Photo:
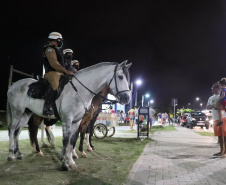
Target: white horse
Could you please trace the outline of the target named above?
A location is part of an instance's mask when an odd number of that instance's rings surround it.
[[[115,96],[121,104],[125,104],[129,102],[131,98],[131,93],[129,87],[129,83],[127,78],[128,70],[131,64],[126,65],[126,61],[120,64],[116,63],[105,62],[97,64],[79,71],[71,81],[72,82],[65,85],[64,89],[59,97],[56,101],[57,110],[62,121],[63,138],[62,159],[62,170],[69,170],[76,167],[76,165],[72,158],[73,143],[75,142],[75,137],[79,127],[82,118],[88,108],[91,104],[92,99],[95,93],[99,92],[107,84]],[[9,128],[9,152],[8,161],[14,160],[17,156],[17,159],[22,159],[23,155],[19,152],[18,138],[21,131],[28,121],[33,112],[39,116],[52,119],[56,119],[55,115],[48,116],[44,116],[43,113],[44,100],[40,99],[34,99],[28,96],[27,92],[30,84],[37,81],[36,80],[27,78],[16,82],[10,87],[7,94],[8,98],[8,110],[7,117]],[[76,87],[76,89],[72,87]]]

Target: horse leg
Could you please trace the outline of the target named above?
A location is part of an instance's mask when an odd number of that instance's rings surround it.
[[[42,147],[44,148],[48,147],[47,143],[45,141],[45,129],[46,127],[43,121],[42,120],[41,127],[41,137]]]
[[[79,122],[73,123],[69,122],[69,123],[62,122],[63,132],[63,141],[62,158],[62,170],[64,170],[69,171],[71,167],[72,168],[76,168],[77,167],[74,161],[73,160],[72,156],[73,146],[75,142],[76,136],[76,134],[78,130],[79,125],[81,121],[77,121]]]
[[[94,131],[94,125],[95,121],[91,121],[89,125],[90,125],[90,132],[89,139],[89,143],[93,151],[94,150],[95,150],[94,146],[92,144],[92,138]]]
[[[76,144],[79,134],[79,132],[77,132],[75,136],[75,141],[73,145],[73,150],[72,155],[73,159],[78,159],[79,158],[76,152],[75,147],[76,149]]]
[[[79,151],[81,152],[81,156],[82,158],[86,158],[87,156],[83,149],[83,144],[85,133],[83,130],[80,132],[80,140]]]
[[[12,120],[10,124],[8,129],[9,131],[9,155],[7,159],[9,161],[11,161],[15,159],[16,158],[15,156],[16,152],[18,149],[18,143],[16,141],[15,132],[18,132],[18,127],[21,127],[20,122],[23,116],[23,113],[14,111],[11,111],[10,114],[12,114]]]
[[[38,154],[38,155],[43,156],[43,152],[41,151],[39,146],[37,137],[39,125],[42,123],[43,119],[43,118],[35,114],[34,113],[31,120],[31,117],[28,123],[29,127],[29,134],[32,147],[33,145],[34,151],[35,152],[39,153]]]
[[[92,152],[93,151],[92,147],[91,147],[89,142],[90,134],[88,132],[86,135],[86,141],[87,151]]]
[[[18,142],[19,138],[19,134],[20,134],[23,128],[28,122],[28,121],[30,118],[32,114],[32,112],[30,110],[26,109],[21,118],[17,128],[16,129],[14,133],[15,143],[15,147],[14,154],[16,155],[17,159],[21,160],[23,157],[23,156],[19,150],[19,146]]]
[[[46,126],[45,131],[46,129],[46,134],[49,142],[52,147],[55,148],[55,138],[52,131],[52,126]]]

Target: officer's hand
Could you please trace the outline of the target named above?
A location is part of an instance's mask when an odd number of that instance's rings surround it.
[[[70,75],[74,75],[74,73],[70,71],[68,71],[67,69],[66,74]]]

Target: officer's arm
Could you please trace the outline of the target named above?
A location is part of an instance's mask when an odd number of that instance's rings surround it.
[[[61,66],[57,59],[56,53],[54,49],[50,48],[48,48],[45,50],[45,54],[52,68],[54,68],[57,72],[66,73],[67,70]]]

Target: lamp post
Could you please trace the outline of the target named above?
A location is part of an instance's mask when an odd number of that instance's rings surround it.
[[[131,82],[131,92],[133,94],[133,86],[134,86],[134,83],[139,86],[140,84],[142,84],[142,81],[141,80],[138,80],[134,82]],[[136,95],[135,95],[135,106],[137,106],[137,90],[136,93],[135,93]],[[133,98],[131,99],[131,102],[130,102],[130,109],[132,109],[132,101],[133,101]],[[131,96],[132,97],[132,96]]]
[[[147,98],[151,96],[147,93],[148,94],[142,95],[142,106],[143,108],[144,98],[144,97],[148,97]]]

